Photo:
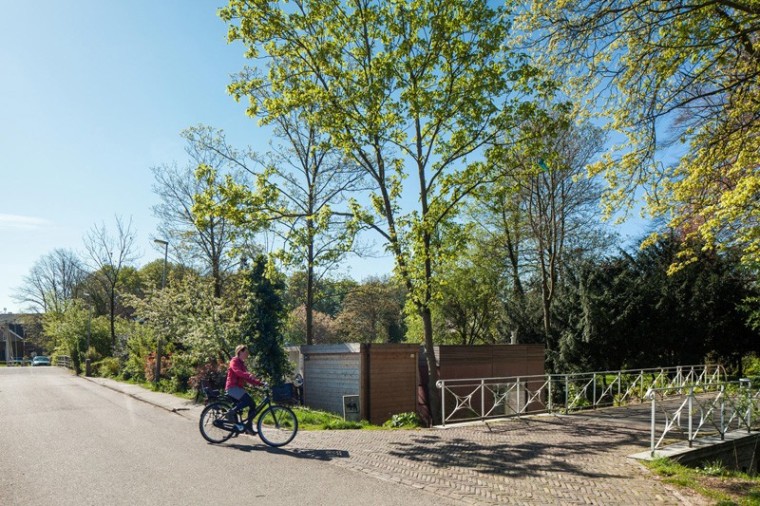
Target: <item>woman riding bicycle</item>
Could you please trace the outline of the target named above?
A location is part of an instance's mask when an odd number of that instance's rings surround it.
[[[259,386],[265,384],[248,371],[245,362],[249,355],[249,351],[246,345],[240,345],[235,348],[235,355],[230,362],[227,374],[225,389],[228,395],[238,402],[230,413],[238,412],[242,413],[242,410],[247,407],[249,408],[248,416],[244,424],[237,424],[235,428],[238,432],[255,433],[252,427],[252,420],[254,412],[253,408],[254,404],[253,400],[243,387],[247,384],[251,384],[255,386]]]

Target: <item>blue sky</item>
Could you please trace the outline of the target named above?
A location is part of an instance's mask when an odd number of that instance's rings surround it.
[[[11,298],[37,260],[57,248],[71,249],[84,258],[83,238],[96,225],[104,224],[110,230],[115,229],[115,215],[131,220],[139,238],[140,266],[162,256],[153,243],[157,223],[150,210],[158,201],[152,191],[153,178],[150,167],[177,162],[181,167],[187,162],[181,130],[202,123],[225,131],[232,145],[266,151],[270,135],[244,114],[245,104],[235,102],[225,91],[231,75],[240,71],[245,63],[242,45],[226,43],[226,25],[215,15],[224,0],[40,0],[32,2],[0,0],[0,201],[0,311],[18,312],[24,309]],[[347,266],[358,279],[391,271],[391,261],[388,257]]]
[[[224,0],[40,0],[32,2],[0,0],[0,209],[0,312],[23,310],[11,297],[37,260],[57,248],[69,248],[84,257],[83,238],[96,224],[114,228],[115,216],[131,219],[139,237],[140,266],[163,255],[151,242],[157,223],[150,210],[158,201],[152,191],[151,167],[176,162],[182,166],[187,160],[179,133],[187,127],[203,123],[225,131],[232,145],[266,149],[269,135],[244,114],[244,104],[237,104],[225,91],[231,75],[243,68],[243,47],[226,43],[226,25],[215,15]],[[348,267],[356,279],[389,272],[392,263],[386,258],[351,263]]]
[[[141,265],[161,256],[151,242],[156,223],[149,208],[158,202],[152,192],[151,167],[175,161],[183,165],[186,160],[180,130],[201,123],[224,129],[232,143],[255,146],[267,142],[253,120],[245,116],[243,107],[225,93],[230,74],[240,70],[244,63],[241,46],[227,45],[225,24],[215,15],[221,2],[202,0],[93,0],[24,2],[0,0],[0,237],[0,308],[15,312],[21,309],[10,297],[37,260],[57,247],[83,252],[83,237],[97,223],[113,228],[115,215],[133,219],[133,227],[138,231]]]

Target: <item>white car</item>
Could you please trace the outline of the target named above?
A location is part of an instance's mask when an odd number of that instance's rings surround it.
[[[40,355],[33,357],[31,365],[34,366],[47,366],[51,365],[51,362],[49,357],[41,355]]]

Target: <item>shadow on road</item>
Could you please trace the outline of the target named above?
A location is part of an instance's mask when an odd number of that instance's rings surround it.
[[[540,476],[546,473],[565,473],[592,478],[617,478],[626,479],[625,475],[590,471],[588,461],[596,455],[608,454],[617,448],[643,446],[647,443],[641,432],[633,432],[617,426],[591,426],[587,424],[579,425],[568,419],[547,419],[540,420],[534,419],[528,424],[483,427],[481,432],[488,434],[488,441],[479,442],[477,436],[471,438],[429,435],[413,438],[408,442],[396,443],[390,453],[396,457],[416,462],[423,462],[441,468],[457,467],[470,469],[480,473],[519,477]],[[551,434],[558,430],[562,431],[561,446],[557,444],[559,440]],[[530,437],[529,433],[546,435]],[[494,439],[503,437],[503,442]]]
[[[288,456],[301,459],[317,460],[324,461],[329,461],[340,458],[348,458],[350,455],[348,451],[335,449],[299,449],[275,448],[267,446],[263,443],[259,444],[245,444],[235,443],[226,445],[234,449],[245,452],[264,452],[272,454]]]

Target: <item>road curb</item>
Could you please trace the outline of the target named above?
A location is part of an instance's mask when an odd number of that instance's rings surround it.
[[[134,399],[164,410],[178,415],[184,418],[191,419],[190,417],[184,416],[184,413],[193,411],[191,406],[183,407],[169,406],[164,403],[158,402],[147,397],[141,392],[137,393],[128,391],[127,389],[120,386],[123,384],[110,380],[105,380],[101,378],[96,378],[84,376],[79,376],[90,382],[106,388],[115,392],[123,394]],[[138,386],[134,386],[134,388],[139,388],[149,395],[171,395],[162,393],[148,391]]]

